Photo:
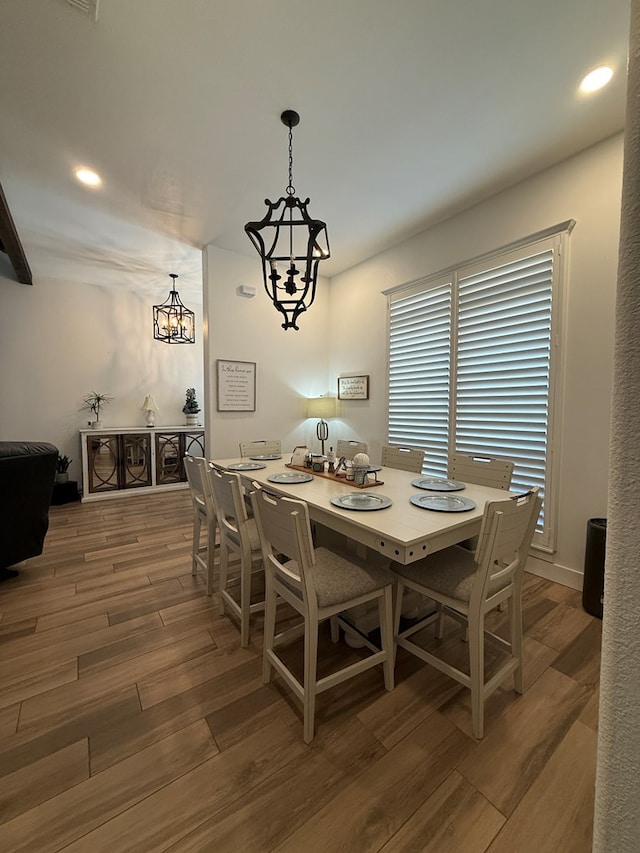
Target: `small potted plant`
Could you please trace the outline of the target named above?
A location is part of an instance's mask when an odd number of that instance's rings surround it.
[[[195,388],[188,388],[186,391],[186,400],[182,410],[186,417],[186,426],[196,426],[198,422],[197,414],[201,411],[197,401]]]
[[[91,425],[93,429],[102,429],[103,423],[100,418],[100,411],[102,406],[106,405],[112,401],[113,397],[109,395],[93,392],[83,397],[83,410],[88,410],[95,414],[95,421],[93,421]]]
[[[56,472],[55,479],[56,483],[66,483],[68,480],[68,469],[72,459],[65,455],[58,454],[56,466]]]

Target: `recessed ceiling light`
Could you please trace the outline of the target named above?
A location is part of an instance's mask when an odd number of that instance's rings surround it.
[[[96,187],[101,186],[102,180],[98,174],[92,170],[85,167],[79,167],[74,170],[75,177],[82,183],[91,187]]]
[[[589,93],[599,90],[609,83],[613,76],[613,68],[605,65],[596,68],[587,73],[580,83],[580,89],[582,92]]]

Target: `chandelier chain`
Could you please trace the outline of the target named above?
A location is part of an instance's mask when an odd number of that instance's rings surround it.
[[[295,188],[293,185],[293,151],[292,140],[293,134],[291,125],[289,125],[289,182],[286,191],[288,195],[295,195]]]

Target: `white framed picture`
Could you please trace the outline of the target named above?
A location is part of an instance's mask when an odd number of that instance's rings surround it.
[[[361,375],[357,376],[338,377],[338,399],[365,400],[369,399],[369,375]]]
[[[217,367],[217,410],[223,412],[256,411],[256,363],[252,362],[225,360],[218,359],[216,363]]]

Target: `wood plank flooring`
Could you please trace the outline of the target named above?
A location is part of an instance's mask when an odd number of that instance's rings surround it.
[[[216,853],[426,851],[444,853],[586,853],[591,850],[601,622],[582,611],[580,593],[527,574],[525,583],[526,693],[518,697],[508,683],[487,700],[485,738],[478,743],[471,734],[469,692],[399,649],[394,692],[385,693],[379,667],[318,697],[316,739],[307,747],[302,740],[301,709],[276,676],[270,686],[261,684],[261,617],[254,618],[249,649],[240,648],[238,627],[229,616],[219,616],[216,596],[206,597],[203,578],[191,576],[192,513],[187,491],[52,507],[44,554],[21,565],[19,577],[0,583],[0,851],[19,851],[212,851]],[[362,653],[343,644],[333,646],[326,629],[321,636],[321,671]],[[440,646],[456,658],[466,652],[453,625]],[[506,630],[506,613],[492,616],[496,631]],[[292,660],[301,657],[298,645],[289,649]]]

